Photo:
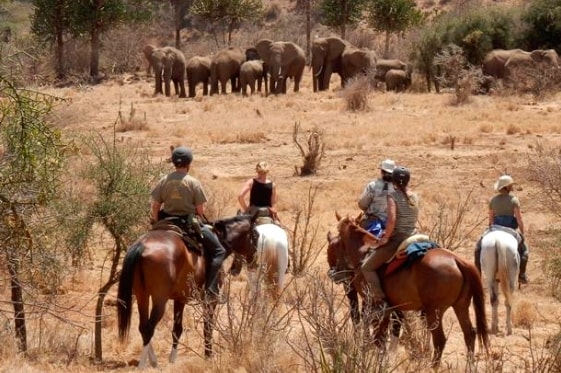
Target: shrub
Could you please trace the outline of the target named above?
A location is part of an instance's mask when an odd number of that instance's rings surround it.
[[[296,122],[293,129],[293,140],[300,152],[300,154],[303,160],[303,165],[299,168],[295,166],[297,174],[301,176],[308,176],[316,173],[325,154],[325,144],[323,141],[323,132],[317,128],[312,129],[309,134],[306,144],[307,144],[307,150],[300,144],[299,139],[300,123]]]
[[[523,39],[528,49],[531,50],[541,48],[553,48],[560,52],[561,50],[561,40],[558,38],[561,33],[561,0],[539,0],[531,2],[530,6],[522,16],[523,21],[527,24],[527,28],[524,33]]]
[[[368,107],[368,99],[370,95],[372,90],[370,81],[368,77],[363,76],[359,76],[352,79],[346,82],[345,88],[340,93],[346,103],[346,108],[351,111],[365,111]]]

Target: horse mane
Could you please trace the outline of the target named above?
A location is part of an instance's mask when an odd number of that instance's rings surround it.
[[[216,220],[211,224],[214,226],[218,225],[221,226],[226,226],[231,224],[248,220],[251,220],[252,216],[247,214],[243,214],[241,215],[236,215],[232,217],[224,218]]]
[[[337,227],[339,233],[341,234],[342,230],[347,226],[351,227],[356,231],[363,234],[376,241],[380,240],[374,235],[368,231],[361,227],[356,223],[356,220],[352,220],[349,216],[345,216],[339,220]]]

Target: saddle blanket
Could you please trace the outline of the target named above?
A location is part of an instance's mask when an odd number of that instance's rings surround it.
[[[393,257],[388,260],[388,265],[386,268],[385,275],[388,275],[394,272],[403,266],[408,266],[425,255],[428,250],[435,248],[440,247],[436,242],[430,240],[428,236],[419,234],[410,237],[400,244]]]

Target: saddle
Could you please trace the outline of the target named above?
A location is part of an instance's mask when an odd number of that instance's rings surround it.
[[[384,273],[386,276],[396,271],[396,270],[421,258],[426,254],[427,250],[438,247],[440,246],[431,240],[427,235],[420,234],[416,234],[409,237],[400,244],[394,254],[386,263]]]
[[[195,215],[194,218],[170,217],[160,220],[153,224],[150,230],[164,230],[179,235],[186,245],[187,249],[199,255],[204,255],[204,247],[202,241],[202,234],[198,220]]]

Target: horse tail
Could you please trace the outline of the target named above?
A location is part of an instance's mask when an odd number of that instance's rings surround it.
[[[118,320],[119,338],[122,342],[127,339],[130,327],[132,304],[132,294],[134,274],[136,265],[145,246],[139,241],[131,246],[124,258],[118,286],[117,316]]]
[[[485,306],[484,291],[480,276],[475,266],[459,258],[456,258],[456,262],[464,278],[467,282],[472,294],[472,298],[476,319],[476,330],[479,343],[483,345],[488,352],[489,343],[489,339],[487,321],[485,313]]]
[[[512,299],[515,286],[514,282],[516,278],[511,278],[511,272],[508,265],[508,248],[506,244],[496,239],[495,245],[497,256],[498,276],[501,288],[502,291],[505,297],[505,304],[509,305],[512,304]]]

